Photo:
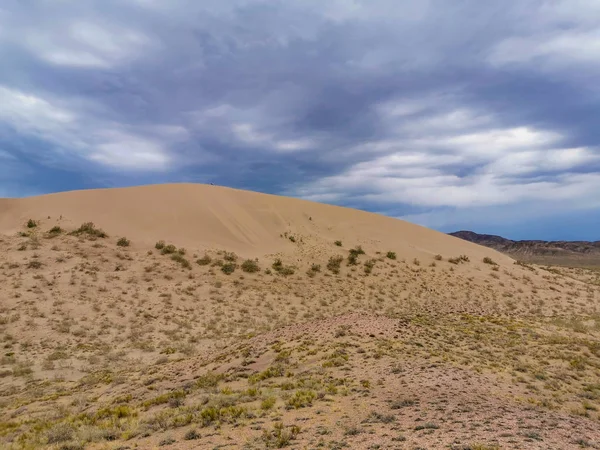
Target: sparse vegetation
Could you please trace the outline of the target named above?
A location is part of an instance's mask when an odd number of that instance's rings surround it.
[[[183,255],[179,253],[176,253],[171,255],[171,260],[172,260],[178,263],[184,268],[188,269],[192,268],[190,263]]]
[[[334,256],[330,257],[326,268],[335,274],[339,274],[342,261],[343,261],[343,257],[338,255],[339,256]]]
[[[69,234],[76,236],[86,236],[89,238],[105,238],[109,236],[101,229],[97,228],[93,222],[87,222],[83,224],[78,228]]]
[[[31,229],[32,228],[36,228],[38,226],[38,222],[32,219],[29,219],[26,224],[26,227]]]
[[[256,260],[247,259],[241,264],[241,268],[244,272],[249,273],[255,273],[260,271],[260,268]]]
[[[449,262],[452,264],[458,265],[457,264],[469,262],[469,257],[465,255],[460,255],[460,256],[452,258],[449,258],[448,261]]]
[[[117,242],[117,246],[123,247],[127,247],[130,245],[130,241],[126,238],[125,237],[121,237]]]
[[[74,239],[57,226],[43,233],[23,227],[21,215],[15,220],[19,232],[0,236],[0,447],[73,449],[173,446],[208,448],[242,445],[252,448],[448,448],[463,449],[595,447],[600,441],[600,384],[596,381],[600,360],[600,275],[598,270],[521,264],[508,265],[480,256],[480,264],[470,264],[467,255],[456,256],[446,265],[435,251],[443,249],[449,255],[461,253],[460,243],[426,250],[416,246],[402,255],[376,248],[408,248],[407,243],[381,237],[344,234],[345,244],[362,242],[369,255],[359,245],[332,253],[328,223],[289,223],[297,245],[286,244],[291,234],[282,234],[270,259],[246,259],[228,250],[204,246],[209,241],[183,249],[164,241],[146,246],[143,232],[125,251],[119,243],[116,226],[113,244],[83,232]],[[556,423],[569,423],[569,430],[557,428]],[[175,242],[178,235],[161,234]]]
[[[336,246],[341,247],[342,245],[342,241],[338,240],[337,239],[334,243]]]
[[[65,231],[59,226],[53,226],[47,233],[48,237],[54,237],[59,235],[63,233]]]
[[[201,258],[197,259],[196,262],[199,265],[204,266],[208,265],[212,262],[212,258],[207,254],[206,254]]]
[[[237,266],[238,265],[233,262],[229,262],[224,264],[221,266],[221,271],[227,275],[233,274],[237,267]]]

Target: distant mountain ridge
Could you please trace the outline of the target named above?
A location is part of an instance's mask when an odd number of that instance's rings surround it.
[[[499,251],[520,260],[544,264],[553,264],[579,266],[600,266],[600,241],[574,241],[512,240],[497,235],[481,234],[470,231],[463,230],[451,233],[449,235]]]

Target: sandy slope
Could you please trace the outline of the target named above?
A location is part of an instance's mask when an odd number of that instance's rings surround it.
[[[292,242],[280,239],[280,234],[285,232],[306,235],[328,242],[335,240],[366,244],[382,252],[392,248],[405,257],[441,254],[450,256],[466,254],[476,259],[492,254],[497,260],[508,260],[503,256],[484,248],[411,223],[371,213],[284,197],[199,184],[177,184],[173,185],[157,185],[118,189],[76,191],[22,199],[0,199],[0,232],[8,234],[17,232],[30,217],[49,225],[59,224],[65,228],[79,226],[82,222],[93,221],[110,234],[126,235],[137,243],[151,245],[159,239],[171,238],[181,245],[202,248],[217,248],[255,256],[293,249]]]
[[[58,450],[146,448],[316,448],[397,449],[600,448],[600,272],[522,265],[489,249],[398,220],[358,211],[287,198],[201,185],[168,185],[121,189],[74,192],[0,202],[0,448],[29,449],[48,447]],[[108,237],[70,232],[89,220],[108,233]],[[177,254],[154,247],[159,239],[176,246]],[[123,235],[131,241],[129,246],[117,245]]]

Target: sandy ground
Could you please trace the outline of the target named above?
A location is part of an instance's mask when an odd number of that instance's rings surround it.
[[[316,448],[461,448],[600,448],[600,277],[598,271],[517,264],[505,255],[431,230],[374,214],[293,199],[203,185],[166,185],[123,189],[71,192],[18,200],[0,198],[0,447],[5,448]]]

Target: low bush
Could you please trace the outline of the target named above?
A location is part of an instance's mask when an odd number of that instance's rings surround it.
[[[96,227],[93,222],[87,222],[83,224],[78,228],[69,234],[77,236],[87,235],[88,237],[99,238],[105,238],[109,236],[102,230]]]
[[[247,259],[241,264],[241,268],[244,272],[251,273],[259,272],[260,268],[258,264],[255,260]]]
[[[127,247],[130,245],[130,241],[125,237],[121,237],[117,242],[117,246],[123,247]]]

